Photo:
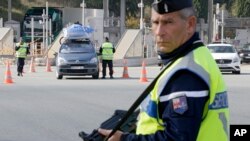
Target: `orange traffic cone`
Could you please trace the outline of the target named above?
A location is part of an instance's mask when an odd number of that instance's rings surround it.
[[[5,78],[4,83],[9,84],[13,83],[11,74],[9,61],[7,61],[6,70],[5,74]]]
[[[124,65],[123,74],[122,78],[129,78],[128,69],[127,62],[128,61],[124,60]]]
[[[46,67],[46,71],[48,72],[52,72],[50,63],[49,58],[47,58]]]
[[[32,56],[31,60],[29,72],[36,72],[35,69],[34,62],[34,58]]]
[[[146,65],[144,61],[142,63],[142,69],[141,73],[140,82],[148,82],[146,75],[147,71],[146,73]]]

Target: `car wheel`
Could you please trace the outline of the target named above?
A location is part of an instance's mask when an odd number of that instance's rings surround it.
[[[58,79],[62,79],[63,77],[63,75],[60,75],[56,70],[56,78]]]
[[[93,79],[98,79],[99,77],[99,72],[93,75],[92,76]]]
[[[63,77],[63,75],[59,75],[58,74],[57,79],[62,79]]]
[[[238,71],[234,71],[231,73],[236,74],[240,74],[242,72]]]

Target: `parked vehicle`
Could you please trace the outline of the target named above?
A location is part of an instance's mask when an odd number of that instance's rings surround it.
[[[241,60],[242,63],[249,63],[250,61],[250,43],[246,44],[241,48],[241,50],[239,52],[239,53]]]
[[[96,51],[93,44],[90,39],[90,34],[93,30],[87,27],[85,27],[77,23],[70,26],[64,29],[64,35],[63,37],[64,41],[59,43],[61,43],[61,45],[59,51],[56,58],[56,78],[58,79],[62,79],[64,75],[71,76],[77,76],[92,75],[93,79],[98,79],[99,77],[99,62]]]
[[[31,41],[31,18],[34,18],[34,40],[38,41],[42,41],[43,35],[43,23],[42,25],[43,20],[42,13],[43,15],[43,10],[47,8],[45,7],[32,7],[26,11],[25,15],[21,24],[21,34],[24,41],[29,42]],[[49,7],[48,10],[48,18],[51,19],[51,23],[50,23],[52,27],[50,28],[52,29],[51,33],[53,37],[52,40],[53,41],[58,35],[63,28],[63,17],[62,10],[59,8],[53,7]]]
[[[57,79],[62,79],[64,75],[65,76],[77,76],[92,75],[93,79],[98,79],[99,77],[99,63],[96,52],[94,46],[89,39],[72,39],[72,40],[68,40],[63,43],[60,48],[57,56],[56,67],[57,65],[56,76]]]
[[[241,60],[235,48],[230,44],[210,44],[206,46],[208,47],[208,48],[211,52],[213,57],[218,65],[219,69],[223,72],[231,72],[235,74],[240,74],[241,70],[240,68],[240,64]]]

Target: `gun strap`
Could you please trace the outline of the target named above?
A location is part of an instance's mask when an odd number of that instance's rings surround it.
[[[150,84],[142,93],[132,105],[127,112],[111,132],[107,138],[105,138],[105,141],[106,141],[118,130],[119,130],[122,125],[126,122],[130,115],[134,114],[133,113],[142,102],[150,93],[156,83],[158,79],[165,71],[168,68],[179,58],[186,55],[186,54],[190,52],[189,51],[182,53],[181,53],[175,56],[165,67],[157,76]],[[197,42],[193,44],[192,45],[190,48],[192,50],[199,47],[205,45],[201,42]]]

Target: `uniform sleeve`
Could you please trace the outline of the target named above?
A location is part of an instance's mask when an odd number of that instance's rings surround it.
[[[18,51],[20,47],[18,46],[16,46],[15,49],[15,51]]]
[[[29,44],[26,51],[26,54],[30,54],[30,44]]]
[[[116,52],[114,45],[113,47],[113,53],[115,53],[115,50]]]
[[[139,135],[131,134],[127,133],[123,134],[121,140],[124,141],[162,141],[160,140],[169,141],[195,141],[197,137],[203,116],[204,107],[208,99],[209,88],[205,81],[195,74],[187,70],[182,70],[175,73],[164,88],[160,96],[160,101],[158,109],[159,109],[159,116],[163,121],[163,126],[166,128],[162,131],[158,131],[154,134],[148,135]],[[176,94],[182,94],[188,95],[183,97],[175,97]]]
[[[102,45],[99,50],[99,53],[102,54]]]

